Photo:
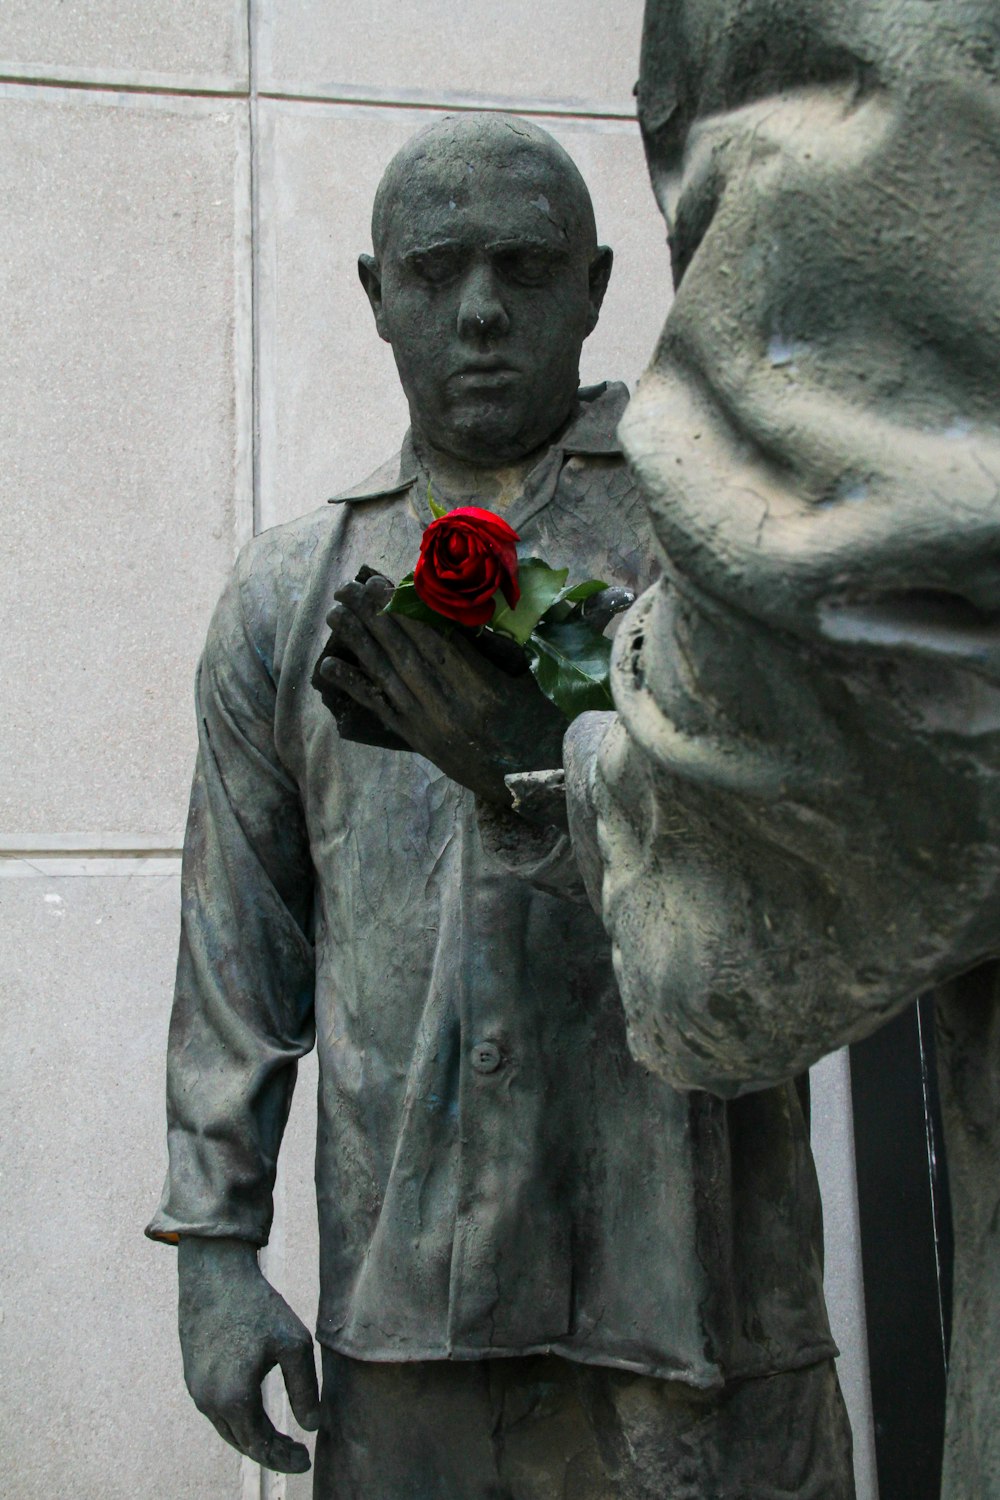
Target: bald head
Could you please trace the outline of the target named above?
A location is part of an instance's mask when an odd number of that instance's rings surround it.
[[[358,267],[382,338],[390,343],[409,404],[414,441],[481,467],[509,463],[533,452],[565,422],[576,398],[581,347],[597,320],[612,261],[610,249],[598,246],[591,198],[576,166],[551,136],[533,124],[498,114],[467,114],[443,119],[415,134],[390,162],[378,189],[371,222],[375,255],[361,255]]]
[[[596,225],[590,193],[574,161],[549,133],[532,123],[513,116],[493,113],[469,113],[445,117],[421,129],[400,148],[385,170],[376,194],[372,215],[372,240],[376,258],[381,260],[395,216],[414,212],[427,193],[446,189],[452,202],[461,208],[473,187],[489,178],[504,190],[498,196],[497,211],[502,220],[505,211],[504,196],[528,192],[538,214],[556,222],[566,238],[593,254],[597,247]],[[547,183],[556,190],[550,195],[543,190]]]

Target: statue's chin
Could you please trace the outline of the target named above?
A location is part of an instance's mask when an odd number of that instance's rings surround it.
[[[516,463],[528,457],[546,443],[565,421],[572,404],[572,395],[557,407],[553,403],[543,410],[538,402],[530,406],[524,399],[504,400],[491,393],[477,398],[471,395],[460,404],[452,406],[445,419],[435,424],[423,423],[423,429],[434,446],[464,462],[484,467],[496,467]]]

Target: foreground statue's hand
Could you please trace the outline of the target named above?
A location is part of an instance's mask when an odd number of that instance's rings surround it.
[[[512,676],[494,665],[457,633],[447,638],[427,624],[381,613],[393,590],[389,581],[376,574],[363,583],[354,582],[337,591],[338,606],[327,615],[333,638],[348,660],[329,655],[320,666],[325,678],[379,718],[383,725],[455,780],[489,802],[509,807],[512,800],[503,780],[506,774],[560,766],[565,718],[539,690],[531,674]]]
[[[300,1473],[310,1468],[306,1446],[277,1431],[265,1412],[261,1391],[263,1376],[277,1364],[281,1367],[293,1413],[303,1429],[314,1430],[319,1426],[319,1396],[311,1336],[303,1323],[261,1274],[254,1246],[242,1240],[183,1237],[178,1248],[179,1325],[185,1380],[195,1404],[228,1443],[256,1462],[277,1472]]]

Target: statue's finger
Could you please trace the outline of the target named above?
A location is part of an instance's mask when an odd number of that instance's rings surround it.
[[[248,1456],[263,1467],[282,1473],[305,1473],[310,1469],[311,1463],[308,1450],[305,1445],[280,1432],[275,1431],[274,1437],[267,1440],[262,1446],[256,1445]]]
[[[352,584],[337,590],[334,596],[338,603],[326,614],[326,623],[332,629],[336,629],[341,622],[352,614],[351,602],[359,591],[357,584]]]
[[[379,687],[399,714],[414,715],[426,701],[440,675],[430,673],[427,666],[415,652],[407,636],[400,628],[402,622],[393,616],[376,615],[366,618],[352,614],[349,607],[331,628],[331,636],[354,657],[370,680]]]
[[[383,575],[375,573],[371,575],[362,587],[365,598],[365,607],[377,613],[381,613],[392,597],[395,590],[394,585]]]
[[[311,1340],[308,1345],[298,1344],[286,1350],[278,1356],[291,1408],[300,1426],[309,1431],[316,1431],[320,1421],[320,1397]]]
[[[331,631],[331,637],[338,647],[344,648],[360,665],[368,677],[388,691],[390,682],[394,675],[394,664],[381,642],[373,635],[366,622],[358,618],[348,608],[339,612],[331,611],[328,621]]]
[[[395,720],[395,714],[387,695],[364,672],[339,658],[330,656],[323,659],[319,667],[320,674],[326,682],[346,693],[358,704],[376,715],[382,723],[388,723]],[[395,728],[395,721],[389,726]]]
[[[305,1446],[275,1428],[264,1408],[258,1391],[256,1398],[243,1403],[239,1409],[226,1411],[224,1419],[232,1432],[235,1446],[254,1462],[278,1472],[293,1473],[306,1472],[310,1466],[309,1454]]]
[[[393,595],[394,585],[381,574],[372,574],[365,583],[355,580],[341,586],[334,593],[334,597],[338,604],[350,610],[360,618],[370,620],[378,617]]]
[[[635,602],[635,592],[620,586],[611,586],[585,600],[581,608],[582,618],[595,630],[602,633],[613,618],[627,609]]]

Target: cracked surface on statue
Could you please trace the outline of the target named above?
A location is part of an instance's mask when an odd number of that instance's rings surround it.
[[[431,484],[441,504],[476,504],[502,512],[530,551],[635,591],[654,578],[646,512],[614,436],[627,395],[620,385],[577,391],[580,346],[596,322],[612,256],[598,245],[588,193],[568,156],[539,128],[507,117],[469,115],[439,122],[414,138],[388,168],[373,211],[374,254],[360,263],[379,333],[391,343],[413,421],[399,456],[332,505],[258,537],[244,550],[212,624],[197,682],[200,747],[185,850],[182,940],[168,1064],[170,1176],[150,1234],[179,1241],[181,1338],[192,1395],[228,1441],[276,1470],[306,1468],[306,1449],[270,1429],[259,1398],[261,1373],[279,1360],[298,1420],[319,1429],[316,1496],[481,1497],[850,1497],[850,1445],[823,1302],[818,1191],[798,1099],[791,1084],[732,1103],[676,1091],[630,1056],[606,932],[579,891],[565,833],[526,824],[510,811],[497,766],[514,752],[481,722],[476,753],[441,770],[420,754],[345,740],[309,679],[333,619],[346,645],[341,684],[367,712],[398,691],[392,739],[448,757],[448,724],[470,735],[469,701],[509,704],[512,678],[436,635],[430,668],[418,626],[392,634],[356,575],[364,565],[398,580],[414,562]],[[308,1331],[259,1273],[255,1252],[268,1239],[275,1165],[299,1059],[316,1042],[320,1066],[317,1181],[321,1251],[322,1402],[318,1403]],[[539,693],[536,722],[515,754],[518,770],[551,766],[563,735]]]
[[[944,1490],[953,1500],[1000,1496],[1000,12],[985,0],[649,0],[639,104],[653,184],[669,223],[678,295],[622,433],[646,493],[667,569],[617,633],[615,694],[621,720],[580,722],[570,733],[575,835],[596,897],[603,880],[592,821],[598,807],[605,909],[635,1053],[677,1085],[731,1097],[790,1076],[936,986],[957,1263]]]

